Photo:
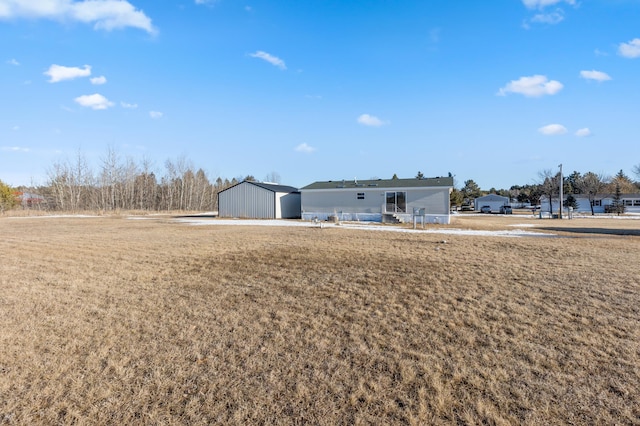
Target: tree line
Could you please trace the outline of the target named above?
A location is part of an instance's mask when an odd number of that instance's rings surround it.
[[[213,179],[201,168],[195,168],[192,162],[183,157],[174,160],[166,159],[162,172],[158,173],[149,160],[144,159],[137,162],[131,158],[123,158],[113,149],[109,148],[96,169],[92,169],[83,153],[79,151],[75,158],[56,162],[47,170],[46,184],[41,186],[10,188],[0,181],[0,208],[6,210],[16,207],[20,199],[23,208],[53,211],[95,211],[110,212],[122,210],[155,211],[217,211],[217,196],[219,192],[243,180],[255,180],[254,176],[237,177],[230,180],[219,177]],[[274,171],[269,177],[280,179]]]
[[[218,177],[213,179],[201,168],[195,168],[192,162],[183,157],[165,161],[162,173],[157,172],[147,158],[137,162],[130,157],[122,158],[114,148],[109,148],[101,159],[96,170],[91,168],[84,154],[79,151],[75,158],[56,162],[47,170],[47,180],[44,186],[11,188],[0,180],[0,214],[21,204],[23,208],[56,211],[98,211],[109,212],[121,210],[158,211],[217,211],[218,193],[242,181],[256,181],[252,175],[229,179]],[[492,188],[484,192],[474,180],[468,180],[458,189],[454,178],[454,188],[451,194],[451,206],[470,205],[475,198],[491,193],[505,196],[522,205],[538,205],[542,196],[557,202],[559,195],[560,173],[549,170],[542,170],[535,184],[514,185],[507,189]],[[592,215],[594,202],[608,194],[613,194],[614,199],[625,193],[640,193],[640,182],[631,180],[621,169],[615,176],[609,177],[600,173],[588,172],[583,174],[576,171],[563,177],[563,205],[576,207],[575,195],[587,196],[591,203]],[[265,177],[266,181],[280,183],[280,177],[275,171]],[[640,180],[640,164],[633,168],[633,172]],[[419,171],[416,178],[424,178],[423,174]]]
[[[640,193],[640,181],[634,181],[621,170],[612,178],[601,173],[589,172],[583,174],[577,171],[562,176],[563,190],[563,205],[577,208],[576,194],[589,198],[592,215],[595,202],[608,195],[612,195],[614,202],[614,212],[624,213],[624,206],[620,201],[622,194],[633,193]],[[451,197],[451,204],[455,206],[470,205],[474,199],[490,193],[508,197],[512,200],[523,205],[539,205],[542,197],[551,200],[550,209],[554,201],[559,200],[560,192],[560,173],[547,169],[539,172],[536,183],[523,185],[514,185],[507,189],[498,189],[492,188],[487,191],[481,190],[477,183],[471,179],[466,181],[461,188],[454,188]],[[640,180],[640,164],[633,168],[634,173]]]

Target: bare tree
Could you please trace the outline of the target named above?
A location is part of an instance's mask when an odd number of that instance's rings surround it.
[[[550,169],[545,169],[538,173],[539,180],[538,185],[540,189],[541,195],[546,196],[549,201],[549,212],[553,215],[553,200],[558,199],[559,195],[559,186],[560,172],[554,172]]]
[[[594,206],[597,201],[602,199],[603,193],[606,189],[608,185],[608,179],[602,174],[597,174],[592,172],[588,172],[581,176],[576,182],[577,189],[582,194],[587,196],[589,200],[592,215],[595,215],[594,210]]]
[[[210,198],[209,193],[214,190],[212,185],[211,185],[207,176],[203,169],[200,168],[196,173],[195,178],[194,185],[196,198],[195,205],[198,211],[202,211],[210,208],[209,203]]]
[[[146,158],[143,158],[138,174],[135,178],[135,201],[134,208],[142,210],[156,210],[160,208],[158,204],[158,186],[155,174],[152,170],[152,164],[150,160]]]
[[[125,209],[132,209],[135,207],[136,195],[136,178],[140,172],[137,163],[130,157],[128,156],[122,168],[121,180],[122,194],[121,207]]]
[[[123,181],[122,175],[124,172],[124,168],[120,163],[120,159],[118,154],[114,148],[109,146],[105,155],[101,160],[101,171],[99,176],[100,200],[100,205],[103,210],[115,210],[121,206],[122,189],[121,189]]]
[[[274,171],[272,171],[266,175],[264,180],[267,182],[279,184],[281,183],[281,178],[280,174]]]
[[[86,158],[79,150],[74,162],[67,160],[63,162],[56,162],[48,172],[48,183],[52,190],[52,194],[55,201],[55,207],[60,210],[77,211],[91,208],[91,191],[93,183],[93,177],[91,173]]]

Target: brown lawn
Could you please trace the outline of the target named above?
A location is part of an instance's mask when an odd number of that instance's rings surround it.
[[[640,221],[592,220],[559,221],[475,216],[458,218],[451,228],[512,229],[516,223],[554,229],[560,238],[506,238],[309,228],[190,226],[165,219],[131,220],[120,218],[0,218],[0,424],[444,424],[640,424],[640,240],[637,233]]]

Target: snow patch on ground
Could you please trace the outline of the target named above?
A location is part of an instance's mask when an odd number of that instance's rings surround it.
[[[196,226],[270,226],[293,227],[350,229],[405,233],[459,235],[480,236],[519,237],[550,237],[557,236],[554,234],[528,231],[519,229],[491,231],[450,228],[424,229],[410,229],[389,225],[353,223],[348,222],[339,224],[322,222],[321,224],[299,221],[277,220],[223,219],[209,219],[209,220],[193,218],[179,218],[174,221]]]

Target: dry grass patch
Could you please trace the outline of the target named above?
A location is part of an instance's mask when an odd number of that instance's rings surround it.
[[[130,221],[106,218],[64,219],[0,219],[0,424],[86,424],[121,423],[160,424],[254,423],[269,424],[451,424],[575,423],[580,424],[640,424],[637,394],[640,383],[639,281],[637,270],[639,238],[555,239],[451,236],[444,245],[438,235],[309,228],[190,227],[161,220]]]

